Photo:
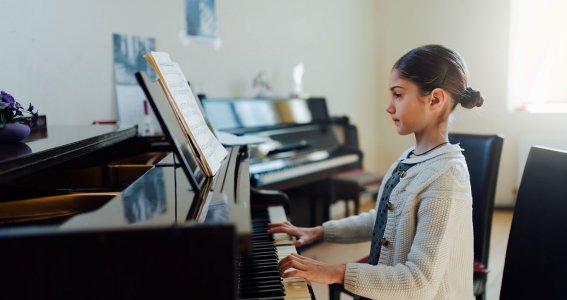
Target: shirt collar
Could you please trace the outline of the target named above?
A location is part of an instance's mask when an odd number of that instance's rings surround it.
[[[455,152],[459,152],[463,151],[459,144],[446,144],[438,148],[425,155],[421,156],[417,156],[408,158],[409,153],[415,149],[415,147],[410,148],[405,151],[400,158],[402,163],[409,164],[416,164],[430,159],[446,153]]]

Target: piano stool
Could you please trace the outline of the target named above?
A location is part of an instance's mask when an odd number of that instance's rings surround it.
[[[348,201],[354,201],[354,215],[360,213],[360,197],[368,195],[375,199],[377,196],[383,176],[380,174],[371,172],[361,169],[355,169],[342,172],[337,174],[332,177],[333,199],[331,199],[331,204],[335,203],[336,201],[343,200],[345,201],[345,217],[350,216]]]

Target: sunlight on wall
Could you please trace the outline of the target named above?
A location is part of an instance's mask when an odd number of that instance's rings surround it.
[[[523,111],[537,113],[567,113],[567,86],[564,82],[564,74],[567,67],[567,59],[565,55],[567,48],[567,36],[564,31],[567,25],[567,19],[564,15],[567,10],[567,1],[559,0],[533,1],[529,0],[512,0],[511,5],[509,62],[508,107],[510,111]]]

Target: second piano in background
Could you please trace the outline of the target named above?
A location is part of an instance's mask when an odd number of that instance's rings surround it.
[[[324,98],[294,99],[211,99],[201,96],[201,102],[214,129],[240,135],[250,135],[266,137],[268,141],[262,144],[251,147],[250,172],[252,186],[283,191],[290,196],[291,215],[294,223],[299,226],[315,226],[329,219],[329,199],[334,199],[331,177],[342,171],[362,167],[362,155],[360,150],[342,146],[333,129],[333,124]]]

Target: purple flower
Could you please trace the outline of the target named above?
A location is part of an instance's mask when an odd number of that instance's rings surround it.
[[[8,104],[13,104],[15,101],[12,95],[11,95],[4,91],[0,91],[0,98],[2,98],[3,102],[10,103]]]
[[[8,123],[22,123],[27,124],[31,127],[35,125],[38,118],[38,113],[37,109],[34,113],[34,106],[30,103],[26,111],[24,108],[19,102],[15,101],[14,97],[8,93],[4,91],[0,91],[0,128],[2,128]]]

